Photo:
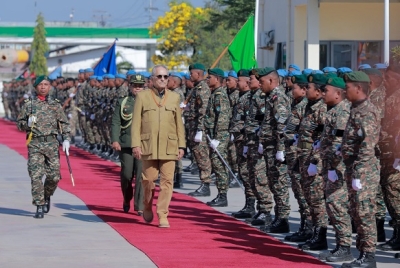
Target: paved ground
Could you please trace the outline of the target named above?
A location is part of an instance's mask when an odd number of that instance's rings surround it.
[[[44,220],[37,220],[33,218],[35,208],[31,205],[30,190],[30,183],[26,168],[26,160],[21,156],[5,146],[0,145],[0,235],[0,261],[1,267],[74,267],[155,267],[151,260],[143,253],[131,245],[109,226],[88,210],[82,201],[76,197],[58,188],[52,205],[51,212]],[[230,189],[228,194],[229,206],[217,210],[229,214],[241,209],[244,203],[244,194],[240,188]],[[379,262],[378,267],[399,267],[400,261],[393,258],[394,252],[378,252],[377,257]],[[187,193],[196,189],[199,184],[199,179],[185,172],[184,177],[184,188],[177,191],[183,193]],[[297,230],[299,222],[296,202],[291,191],[291,198],[292,212],[290,220],[292,231]],[[209,201],[216,196],[216,189],[213,185],[211,197],[198,199],[204,202]],[[334,248],[334,243],[332,229],[329,233],[330,248]],[[283,240],[284,235],[273,235],[278,239]],[[391,237],[391,231],[387,227],[387,235]],[[184,167],[189,164],[189,160],[184,160]],[[353,249],[354,256],[358,255],[357,251]]]

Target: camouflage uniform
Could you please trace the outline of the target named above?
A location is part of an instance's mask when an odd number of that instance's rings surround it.
[[[59,132],[59,123],[62,128],[62,135],[64,140],[70,140],[69,134],[70,130],[68,120],[63,111],[59,101],[51,99],[51,97],[47,97],[45,101],[40,100],[34,96],[33,98],[25,101],[17,120],[19,130],[27,132],[27,137],[32,131],[32,139],[28,146],[28,171],[31,178],[33,205],[45,205],[45,196],[48,197],[52,196],[60,179],[59,144],[56,137]],[[32,128],[28,126],[28,119],[31,115],[35,116],[37,121]],[[43,175],[47,175],[43,186],[42,179]]]
[[[212,139],[218,140],[220,142],[217,148],[222,158],[227,159],[227,155],[229,136],[229,124],[231,116],[231,110],[228,96],[225,88],[221,87],[213,90],[209,99],[205,118],[204,119],[204,125],[207,133],[210,137]],[[210,156],[212,168],[216,176],[216,184],[219,194],[226,194],[229,187],[228,172],[224,164],[215,151],[210,148]]]
[[[74,99],[72,98],[69,103],[65,110],[66,112],[67,118],[69,119],[69,123],[71,131],[71,135],[73,138],[76,134],[76,129],[78,117],[76,106]],[[76,89],[75,87],[71,87],[67,92],[68,94],[68,98],[71,94],[75,94]]]
[[[228,152],[227,161],[231,168],[233,172],[237,174],[238,172],[238,163],[236,149],[235,143],[229,139],[228,146]],[[231,109],[232,111],[234,106],[235,106],[239,99],[239,92],[237,89],[229,90],[231,89],[226,89],[228,94]]]
[[[275,219],[288,219],[290,211],[289,198],[289,194],[286,176],[286,169],[284,164],[276,159],[276,155],[277,151],[285,151],[283,132],[287,120],[290,114],[290,106],[288,97],[285,94],[283,88],[277,87],[267,94],[265,101],[265,116],[260,128],[259,136],[260,142],[263,146],[263,152],[266,165],[267,177],[268,182],[263,180],[258,180],[256,184],[256,188],[258,192],[263,193],[267,191],[268,186],[273,194],[273,196],[275,203]]]
[[[341,145],[343,135],[350,113],[350,109],[351,103],[346,100],[343,100],[335,106],[328,108],[326,115],[325,127],[321,139],[321,158],[324,171],[335,170],[338,178],[335,182],[329,181],[327,172],[323,174],[326,182],[326,188],[325,192],[327,212],[336,234],[336,244],[343,246],[350,247],[352,242],[351,220],[348,211],[348,191],[344,173],[345,171],[345,167],[341,157],[336,154],[337,147]]]
[[[85,105],[85,100],[83,92],[87,82],[86,81],[79,85],[78,84],[78,89],[75,98],[76,108],[77,106],[78,121],[82,136],[85,142],[87,142],[87,135],[86,124]]]
[[[379,173],[380,165],[378,159],[376,158],[374,149],[379,139],[380,123],[379,113],[375,107],[369,100],[366,100],[352,105],[350,117],[343,135],[341,150],[346,169],[345,175],[349,194],[350,208],[350,213],[357,229],[357,237],[356,246],[359,251],[366,252],[375,252],[376,237],[375,204],[376,191],[379,180]],[[352,185],[352,179],[361,179],[362,190],[357,191],[353,190]]]

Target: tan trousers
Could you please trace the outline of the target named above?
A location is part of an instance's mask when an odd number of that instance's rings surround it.
[[[173,189],[173,182],[175,166],[175,160],[143,160],[142,162],[143,166],[142,171],[142,182],[144,194],[144,206],[146,210],[150,210],[152,206],[154,191],[155,186],[154,181],[158,179],[158,175],[160,174],[160,191],[157,202],[157,214],[160,220],[162,218],[167,218],[169,212],[168,208],[172,197]]]

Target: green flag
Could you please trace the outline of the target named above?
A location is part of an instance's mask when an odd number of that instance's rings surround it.
[[[232,66],[235,71],[239,71],[241,69],[250,69],[258,66],[255,57],[255,52],[254,29],[254,15],[252,15],[243,26],[239,31],[232,42],[229,46],[228,50],[230,57]]]

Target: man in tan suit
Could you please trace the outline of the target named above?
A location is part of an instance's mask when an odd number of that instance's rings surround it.
[[[154,182],[160,173],[160,191],[157,203],[157,213],[159,220],[159,227],[166,228],[170,227],[167,217],[169,205],[172,197],[173,187],[173,179],[176,160],[180,160],[183,156],[185,147],[185,136],[180,107],[180,98],[179,94],[167,90],[168,76],[168,69],[164,66],[158,65],[153,68],[151,79],[154,87],[143,91],[138,94],[135,103],[131,128],[132,138],[131,146],[135,158],[143,160],[142,177],[142,183],[144,190],[144,205],[143,218],[148,223],[152,222],[153,218],[152,204],[155,188]]]

